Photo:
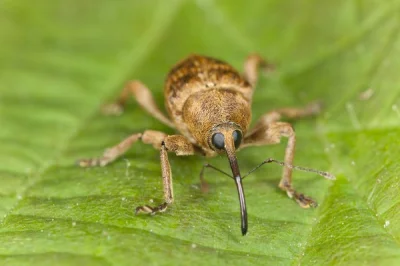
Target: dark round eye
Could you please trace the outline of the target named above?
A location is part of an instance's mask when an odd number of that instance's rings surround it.
[[[222,133],[215,133],[212,137],[212,144],[215,148],[220,149],[224,149],[224,137]]]
[[[242,135],[240,131],[239,130],[235,130],[232,134],[233,135],[234,143],[236,149],[240,146],[242,139]]]

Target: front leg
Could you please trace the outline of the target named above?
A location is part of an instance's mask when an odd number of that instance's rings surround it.
[[[316,201],[295,190],[292,185],[292,168],[294,156],[296,140],[295,133],[292,127],[289,123],[281,122],[274,122],[263,125],[263,127],[259,126],[257,130],[253,130],[251,134],[246,136],[242,147],[264,145],[280,143],[282,137],[288,137],[288,143],[285,152],[285,157],[284,161],[285,163],[281,180],[279,184],[280,188],[285,191],[290,198],[294,198],[299,205],[304,208],[314,207],[318,206],[317,205]]]
[[[166,134],[158,131],[148,130],[142,133],[133,134],[118,144],[106,150],[102,156],[98,158],[79,160],[79,165],[83,167],[94,166],[104,166],[113,161],[123,154],[139,139],[144,143],[153,145],[153,147],[160,150],[161,171],[162,175],[163,185],[164,202],[157,206],[153,207],[146,205],[140,206],[136,208],[136,213],[147,213],[154,214],[158,212],[163,212],[167,209],[168,205],[172,204],[174,199],[173,192],[172,175],[167,152],[174,152],[179,156],[195,154],[195,147],[184,136],[178,135],[167,136]]]
[[[147,205],[140,206],[136,208],[135,212],[136,214],[143,213],[148,213],[153,215],[159,212],[164,212],[170,204],[172,204],[174,200],[172,179],[172,175],[170,165],[168,158],[168,152],[173,152],[179,156],[191,155],[195,154],[195,148],[191,142],[183,136],[179,135],[173,135],[171,136],[167,136],[162,142],[160,152],[161,169],[163,182],[164,201],[161,205],[154,207]]]
[[[154,207],[147,205],[140,206],[136,208],[135,213],[136,214],[143,212],[144,213],[156,214],[158,212],[163,212],[167,209],[168,205],[172,204],[174,199],[173,192],[172,175],[166,147],[164,142],[162,142],[160,153],[161,169],[163,184],[164,203],[158,206]]]

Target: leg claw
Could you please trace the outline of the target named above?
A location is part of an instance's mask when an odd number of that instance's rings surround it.
[[[287,194],[289,198],[294,198],[297,203],[303,208],[308,208],[312,207],[314,208],[318,206],[318,204],[316,201],[309,197],[304,195],[304,194],[296,192],[293,188],[290,187],[280,186],[281,189],[286,191]]]
[[[312,207],[314,208],[318,206],[317,202],[311,198],[306,196],[303,194],[297,194],[296,192],[295,198],[296,202],[303,208],[308,208]]]
[[[148,205],[146,205],[140,206],[135,209],[135,215],[142,213],[147,213],[151,215],[154,215],[159,212],[165,212],[168,206],[168,205],[165,201],[164,203],[156,207],[152,207]]]
[[[77,161],[77,165],[84,168],[97,166],[101,164],[100,163],[98,159],[94,158],[90,159],[82,159]]]
[[[322,101],[316,101],[311,103],[306,107],[306,109],[308,114],[312,115],[316,115],[320,113],[321,112],[323,108],[323,104]]]
[[[120,104],[116,103],[110,103],[112,104],[107,104],[103,106],[102,105],[101,112],[105,115],[113,115],[117,116],[122,114],[123,112],[123,108]]]

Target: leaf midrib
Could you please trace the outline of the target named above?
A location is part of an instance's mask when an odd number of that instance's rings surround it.
[[[125,60],[116,67],[114,72],[105,86],[103,86],[107,89],[99,90],[104,93],[98,93],[90,112],[81,119],[75,130],[70,135],[66,136],[52,160],[52,163],[41,165],[32,176],[33,176],[25,186],[19,189],[19,195],[23,197],[30,187],[41,181],[41,178],[47,170],[54,166],[58,160],[67,150],[71,142],[82,132],[88,121],[98,113],[99,106],[109,97],[110,92],[129,77],[131,73],[135,71],[151,52],[159,43],[165,30],[171,24],[182,4],[185,0],[175,0],[168,3],[164,2],[159,5],[153,20],[149,29],[140,40],[137,46],[133,46],[131,50],[127,55]],[[19,200],[16,198],[16,202],[4,216],[0,218],[0,224],[4,224],[7,218],[19,204]]]

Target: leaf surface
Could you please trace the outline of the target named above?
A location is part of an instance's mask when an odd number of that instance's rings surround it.
[[[0,264],[81,265],[214,265],[361,265],[400,265],[400,220],[399,165],[397,159],[400,155],[400,42],[399,31],[400,1],[277,1],[184,0],[116,1],[61,1],[37,0],[33,6],[18,0],[0,2],[0,170]],[[193,52],[220,58],[241,69],[244,58],[251,52],[258,52],[276,64],[278,70],[268,75],[261,75],[253,104],[253,119],[275,108],[290,106],[303,106],[317,98],[325,103],[324,113],[315,118],[295,122],[297,141],[295,164],[330,171],[338,177],[332,182],[310,173],[294,172],[294,187],[319,201],[318,209],[303,210],[277,188],[281,172],[280,166],[266,165],[244,180],[249,216],[249,235],[241,237],[237,195],[233,181],[210,170],[205,173],[211,187],[208,194],[200,193],[198,176],[205,158],[170,156],[176,202],[165,214],[153,216],[134,216],[133,211],[137,205],[162,202],[162,190],[158,151],[141,143],[136,144],[123,158],[104,168],[79,169],[74,163],[79,158],[100,155],[105,148],[117,143],[132,133],[152,129],[174,134],[172,130],[147,115],[133,102],[121,117],[103,117],[99,111],[101,105],[114,98],[129,79],[140,79],[151,88],[158,103],[163,104],[163,82],[166,74],[174,63]],[[279,145],[245,149],[237,155],[243,173],[269,157],[283,159],[286,140]],[[214,165],[227,170],[227,160],[223,157],[208,160]]]

